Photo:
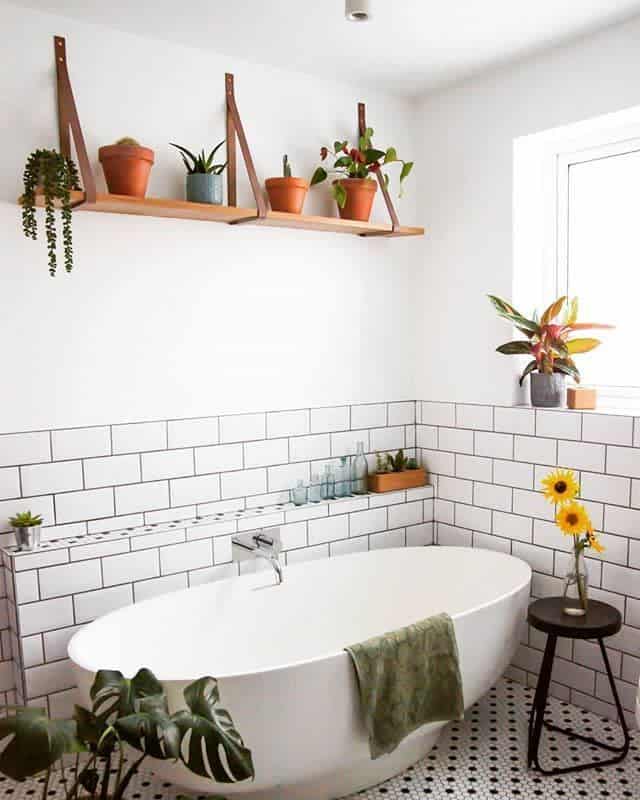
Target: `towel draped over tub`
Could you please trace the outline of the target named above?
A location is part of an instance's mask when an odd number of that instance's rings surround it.
[[[428,723],[461,719],[465,713],[457,644],[453,623],[448,614],[440,614],[422,621],[345,648],[352,660],[357,677],[362,714],[368,734],[371,757],[375,759],[394,750],[407,735]]]

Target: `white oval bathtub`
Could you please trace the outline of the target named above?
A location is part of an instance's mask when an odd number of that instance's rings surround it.
[[[164,595],[109,614],[85,627],[72,638],[69,649],[83,703],[89,704],[89,689],[98,668],[119,669],[130,678],[141,666],[149,667],[166,686],[171,712],[185,705],[182,695],[185,685],[206,674],[218,678],[222,706],[228,710],[254,759],[255,780],[233,784],[217,784],[193,774],[180,763],[153,761],[154,772],[196,794],[219,794],[263,800],[327,800],[379,783],[423,757],[436,741],[444,724],[426,725],[406,739],[395,752],[372,762],[362,721],[353,667],[343,647],[444,611],[453,617],[459,649],[466,708],[475,703],[501,675],[515,653],[528,602],[531,571],[526,563],[502,553],[467,548],[423,547],[375,551],[310,562],[286,568],[282,585],[273,585],[273,573],[262,572]]]

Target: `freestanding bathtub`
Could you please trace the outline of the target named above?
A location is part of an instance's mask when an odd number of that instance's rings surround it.
[[[438,739],[443,723],[427,725],[412,734],[391,754],[372,761],[361,716],[353,667],[343,647],[446,610],[453,618],[459,648],[466,708],[475,703],[501,675],[515,653],[528,602],[531,571],[527,564],[511,556],[484,550],[448,547],[425,547],[383,550],[347,555],[285,568],[283,584],[275,586],[273,572],[261,572],[157,597],[106,615],[79,631],[68,646],[82,700],[88,705],[92,678],[99,668],[119,669],[130,678],[142,665],[151,669],[166,687],[171,712],[184,706],[183,688],[204,674],[218,678],[222,706],[228,710],[253,757],[256,779],[233,784],[219,784],[195,775],[180,763],[151,761],[154,772],[191,792],[261,800],[330,800],[382,781],[422,758]]]

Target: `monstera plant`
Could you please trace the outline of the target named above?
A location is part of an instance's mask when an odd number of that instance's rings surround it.
[[[0,720],[0,772],[17,781],[44,773],[42,800],[47,797],[51,775],[57,764],[65,791],[65,800],[79,800],[84,797],[100,800],[122,800],[133,777],[146,758],[181,760],[190,771],[219,783],[232,783],[254,778],[251,751],[245,747],[229,713],[219,706],[220,698],[217,681],[211,677],[203,677],[186,687],[184,693],[186,708],[170,714],[164,688],[149,669],[142,669],[131,679],[126,679],[119,671],[103,670],[98,672],[90,693],[92,704],[91,710],[76,706],[73,720],[51,720],[42,709],[10,707],[8,716]],[[138,752],[132,763],[125,768],[125,744]],[[68,776],[64,756],[75,755],[75,767]]]

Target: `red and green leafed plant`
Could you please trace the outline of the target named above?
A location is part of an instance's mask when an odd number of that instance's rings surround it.
[[[311,186],[315,185],[327,179],[329,173],[335,174],[337,178],[368,178],[371,173],[377,173],[386,165],[393,163],[402,163],[400,174],[400,196],[402,196],[403,183],[410,173],[413,167],[413,162],[407,162],[398,158],[396,149],[392,147],[382,150],[377,149],[372,146],[373,128],[367,128],[364,134],[359,138],[358,147],[350,147],[348,141],[335,141],[333,150],[325,146],[321,147],[320,156],[323,162],[331,155],[335,160],[332,168],[327,169],[322,166],[317,167],[311,179]],[[347,196],[345,188],[339,183],[334,183],[332,187],[332,194],[340,207],[344,208]],[[389,176],[382,172],[385,185],[389,184]]]
[[[580,374],[573,360],[574,355],[589,352],[601,344],[599,339],[588,337],[570,338],[573,333],[593,329],[612,329],[614,325],[577,322],[578,310],[578,297],[569,300],[566,296],[560,297],[548,307],[540,317],[534,312],[533,317],[529,320],[507,302],[490,294],[489,299],[499,316],[513,324],[527,339],[511,341],[498,347],[497,352],[508,355],[530,355],[534,358],[526,366],[520,378],[520,386],[528,374],[535,371],[546,374],[562,373],[573,378],[576,382],[580,383]]]

